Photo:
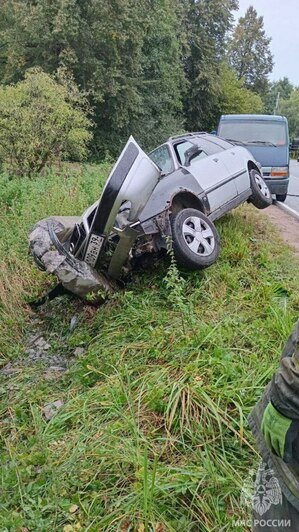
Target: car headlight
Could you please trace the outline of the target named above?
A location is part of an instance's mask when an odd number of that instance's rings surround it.
[[[272,167],[271,170],[270,176],[273,177],[288,177],[289,175],[289,171],[288,167]]]

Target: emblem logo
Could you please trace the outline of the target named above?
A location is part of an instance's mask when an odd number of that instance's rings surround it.
[[[248,475],[243,485],[241,493],[241,505],[253,508],[255,512],[261,516],[265,514],[272,505],[277,505],[282,503],[282,492],[278,481],[273,470],[268,467],[265,463],[261,462],[257,471],[250,470]]]

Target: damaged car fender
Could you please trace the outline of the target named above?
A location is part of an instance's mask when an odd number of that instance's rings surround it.
[[[181,168],[162,178],[157,185],[145,207],[140,214],[140,220],[141,224],[165,211],[170,209],[175,200],[181,198],[182,207],[195,207],[199,208],[207,215],[209,215],[210,209],[209,201],[203,189],[191,173],[186,168]]]

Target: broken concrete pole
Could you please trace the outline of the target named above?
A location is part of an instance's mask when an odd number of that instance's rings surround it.
[[[85,297],[88,293],[103,291],[108,293],[115,290],[115,285],[105,277],[102,273],[98,272],[86,263],[74,257],[70,259],[56,248],[50,236],[50,227],[54,232],[62,245],[71,235],[75,224],[79,222],[81,218],[73,217],[51,217],[40,221],[34,226],[29,236],[29,247],[31,252],[37,259],[40,266],[50,273],[56,275],[58,279],[66,289],[81,297]]]
[[[47,421],[50,421],[52,418],[57,412],[64,404],[62,400],[57,400],[53,402],[45,405],[44,405],[43,409],[43,413]]]

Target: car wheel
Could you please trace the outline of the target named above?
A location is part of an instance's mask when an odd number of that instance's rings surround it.
[[[257,170],[252,169],[250,172],[250,179],[252,194],[249,199],[252,204],[259,209],[263,209],[267,207],[272,204],[272,196],[268,186],[262,177]]]
[[[219,236],[215,226],[201,211],[191,208],[186,208],[171,216],[171,222],[173,245],[174,254],[179,264],[190,269],[199,269],[207,267],[214,263],[219,256],[220,248]]]
[[[280,202],[285,202],[286,198],[287,198],[287,194],[286,193],[284,194],[276,194],[276,200]]]

